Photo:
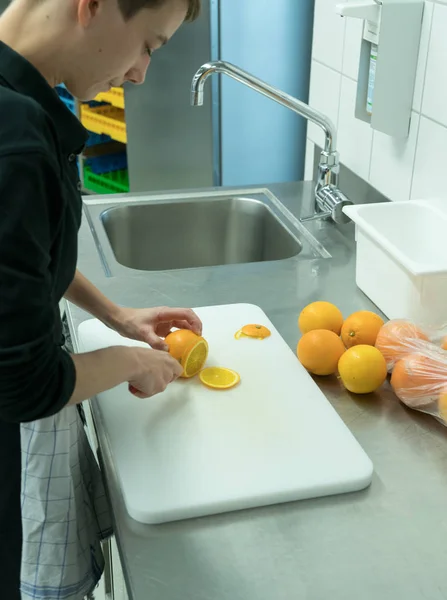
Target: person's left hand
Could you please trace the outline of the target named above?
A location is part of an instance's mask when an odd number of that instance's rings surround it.
[[[119,317],[113,325],[113,329],[122,335],[128,338],[148,343],[153,349],[160,350],[169,350],[163,339],[168,335],[172,328],[193,330],[196,334],[201,335],[202,331],[202,323],[198,316],[190,309],[162,307],[143,309],[124,308],[120,309]]]

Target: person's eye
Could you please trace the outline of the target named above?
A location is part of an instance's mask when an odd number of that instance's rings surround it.
[[[146,51],[149,57],[151,58],[153,54],[153,50],[149,47],[146,47]]]

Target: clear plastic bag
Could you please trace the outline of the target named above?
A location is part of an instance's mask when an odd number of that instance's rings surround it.
[[[441,348],[444,342],[447,342],[446,337],[447,332],[445,328],[435,330],[428,327],[422,327],[407,320],[392,320],[385,323],[379,333],[376,342],[376,346],[382,353],[387,363],[388,372],[391,372],[397,362],[409,354],[428,349],[433,347],[434,351]]]
[[[376,342],[376,348],[378,348],[385,358],[388,371],[390,374],[396,363],[407,355],[418,351],[423,345],[430,341],[428,334],[421,328],[409,321],[401,320],[395,320],[386,322],[379,332]]]
[[[396,320],[385,324],[378,336],[376,345],[385,357],[389,371],[392,372],[391,384],[396,395],[402,402],[410,408],[430,414],[447,426],[447,351],[442,348],[445,336],[445,330],[428,331],[408,321]]]
[[[434,345],[426,343],[426,347],[424,351],[409,354],[396,363],[391,378],[391,384],[395,393],[400,400],[410,408],[425,412],[437,418],[447,425],[447,353]]]

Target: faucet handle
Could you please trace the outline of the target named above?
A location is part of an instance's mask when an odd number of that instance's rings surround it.
[[[316,192],[316,204],[319,210],[314,215],[300,219],[301,222],[306,222],[316,220],[330,219],[337,224],[346,224],[352,220],[343,212],[343,207],[354,204],[336,186],[330,184],[320,188]]]
[[[332,217],[332,213],[331,211],[328,211],[324,212],[316,212],[315,214],[305,217],[300,218],[300,222],[304,223],[314,221],[320,220],[324,220],[328,219]]]
[[[329,212],[333,221],[337,224],[346,224],[352,220],[343,212],[343,207],[349,205],[353,204],[344,193],[339,190],[335,185],[326,185],[318,190],[316,193],[316,202],[321,212]]]

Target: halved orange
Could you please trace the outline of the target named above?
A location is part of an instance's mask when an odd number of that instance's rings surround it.
[[[168,346],[169,352],[175,359],[180,360],[182,357],[186,349],[190,347],[192,343],[198,341],[199,337],[196,333],[188,329],[178,329],[171,332],[166,336],[165,341]]]
[[[240,381],[240,375],[236,372],[230,369],[221,367],[211,367],[204,369],[200,372],[199,377],[200,381],[206,386],[215,389],[229,389],[237,385]]]
[[[265,339],[271,335],[270,330],[266,327],[262,325],[256,324],[249,324],[244,326],[236,332],[235,337],[236,339],[240,339],[242,337],[248,337],[262,340]]]
[[[183,368],[182,378],[190,378],[196,375],[203,367],[207,359],[209,350],[207,341],[202,337],[198,336],[198,339],[188,346],[185,350],[179,362]]]
[[[179,361],[184,370],[181,377],[190,378],[197,374],[203,367],[206,361],[208,354],[208,344],[206,340],[192,331],[187,329],[178,329],[170,333],[166,336],[165,341],[168,346],[169,354]]]

